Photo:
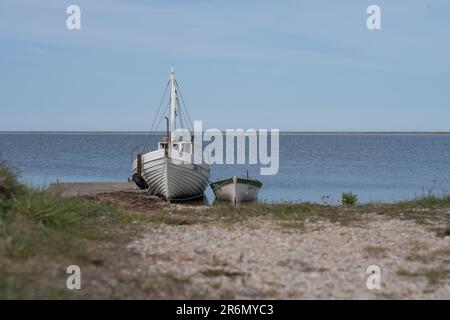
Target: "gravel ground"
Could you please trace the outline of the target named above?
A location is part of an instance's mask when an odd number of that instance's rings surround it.
[[[203,210],[199,205],[169,205],[139,191],[131,183],[100,183],[64,184],[53,184],[51,190],[67,196],[80,196],[97,201],[115,203],[124,209],[143,214],[153,214],[162,210],[164,219],[145,222],[133,241],[120,252],[132,254],[122,259],[119,255],[111,269],[97,268],[92,269],[92,288],[97,288],[87,297],[132,298],[144,299],[149,298],[175,299],[180,298],[247,299],[450,299],[450,236],[438,237],[429,225],[418,224],[413,220],[401,220],[385,215],[365,214],[348,225],[327,221],[282,225],[279,221],[253,217],[242,222],[222,223],[220,219],[197,223],[192,211]],[[367,268],[372,265],[380,266],[381,274],[381,289],[368,290],[366,283],[368,277]],[[176,219],[170,220],[171,211],[179,212]],[[450,214],[446,209],[439,215],[444,217]],[[183,212],[187,213],[185,222],[182,218]]]
[[[150,226],[142,238],[130,244],[129,248],[140,257],[139,276],[143,281],[162,276],[184,283],[177,291],[161,292],[160,298],[231,298],[254,299],[260,298],[309,299],[450,299],[449,263],[450,259],[450,237],[438,237],[426,227],[410,221],[392,219],[376,215],[369,215],[366,219],[350,226],[343,226],[337,223],[323,222],[308,223],[302,228],[285,228],[274,222],[263,221],[256,218],[244,225],[234,224],[225,226],[220,224],[169,225],[165,224]],[[369,275],[365,271],[370,264],[381,267],[381,289],[369,290],[365,284]]]

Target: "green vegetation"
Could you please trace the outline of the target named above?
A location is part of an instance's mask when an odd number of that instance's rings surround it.
[[[342,204],[346,206],[353,206],[357,204],[358,202],[358,197],[357,195],[352,193],[353,192],[344,192],[343,194],[342,192],[341,200]]]
[[[290,231],[300,230],[304,228],[306,222],[327,221],[333,223],[339,223],[343,225],[350,225],[367,219],[367,215],[379,215],[404,220],[411,220],[429,227],[440,237],[450,236],[450,195],[441,197],[425,194],[412,200],[393,203],[374,203],[346,205],[341,206],[303,202],[258,203],[238,205],[238,206],[222,204],[213,206],[191,214],[196,217],[191,223],[221,222],[225,225],[254,221],[254,219],[271,220]],[[191,213],[179,213],[180,219],[186,219]]]
[[[0,163],[0,299],[19,298],[57,298],[76,295],[79,293],[65,289],[66,269],[68,265],[75,264],[87,267],[105,264],[118,258],[112,251],[105,250],[105,247],[114,248],[131,239],[139,225],[128,222],[142,219],[142,216],[125,213],[110,205],[78,198],[63,198],[43,190],[29,188],[19,183],[14,172],[6,167],[4,163]]]
[[[289,229],[302,229],[305,222],[327,221],[340,223],[346,225],[361,218],[359,212],[350,208],[345,208],[329,205],[324,205],[306,202],[284,202],[280,203],[261,203],[235,206],[231,205],[225,205],[213,206],[204,210],[197,221],[202,222],[207,222],[212,221],[227,224],[239,223],[251,220],[255,218],[260,219],[278,222],[280,225]]]
[[[230,271],[223,269],[219,268],[215,268],[215,269],[210,268],[202,271],[202,274],[207,277],[221,277],[219,276],[232,277],[240,276],[244,275],[244,273],[235,271]]]
[[[93,286],[95,291],[68,291],[65,286],[67,265],[79,264],[97,284],[105,279],[119,279],[122,293],[117,293],[118,297],[133,294],[138,297],[159,297],[170,296],[189,284],[190,280],[174,273],[147,275],[144,282],[136,275],[124,276],[123,270],[146,269],[132,265],[135,261],[132,250],[124,250],[124,246],[134,239],[144,228],[165,225],[182,228],[195,224],[219,223],[224,229],[236,225],[244,225],[249,228],[259,221],[275,222],[287,232],[302,232],[309,222],[328,222],[349,225],[366,222],[375,215],[411,220],[429,227],[442,237],[450,236],[450,196],[439,197],[429,194],[412,200],[389,204],[373,203],[359,205],[356,194],[343,202],[344,206],[311,203],[307,202],[260,203],[245,205],[216,205],[209,207],[184,205],[145,210],[145,214],[125,212],[108,201],[102,201],[95,197],[87,198],[65,198],[42,189],[27,187],[18,182],[16,173],[0,162],[0,299],[20,298],[113,297],[103,285]],[[241,275],[227,269],[227,261],[214,257],[209,267],[201,273],[206,277],[232,277]],[[450,274],[446,269],[431,269],[413,273],[403,270],[399,274],[426,277],[432,285]],[[436,260],[441,256],[448,256],[448,251],[432,252],[425,257],[410,257],[416,259]],[[380,247],[366,247],[365,252],[371,256],[383,256],[385,249]],[[138,203],[134,208],[141,208]]]
[[[101,238],[105,236],[100,226],[92,223],[95,220],[104,220],[116,222],[122,220],[126,217],[112,206],[81,199],[71,198],[63,198],[43,190],[31,189],[18,184],[12,173],[2,165],[1,170],[2,189],[7,191],[1,193],[0,212],[0,255],[12,257],[28,257],[43,254],[56,254],[60,253],[66,256],[73,253],[78,244],[74,236]],[[75,246],[71,248],[65,246]]]
[[[433,285],[438,283],[442,280],[448,277],[449,271],[439,267],[440,268],[431,268],[424,271],[424,274],[428,281],[430,285]]]
[[[428,285],[435,285],[444,280],[447,279],[450,274],[450,270],[445,269],[441,267],[435,267],[437,268],[432,268],[422,269],[418,271],[414,272],[410,271],[406,269],[399,269],[397,272],[398,275],[406,277],[424,277],[428,280]]]
[[[277,222],[281,226],[292,231],[303,229],[305,222],[327,221],[344,225],[350,225],[365,219],[367,214],[383,215],[387,217],[413,221],[429,226],[439,236],[445,237],[450,234],[450,196],[441,197],[425,196],[408,201],[404,201],[396,203],[379,203],[357,204],[350,206],[327,205],[305,202],[261,203],[235,206],[231,205],[218,205],[207,208],[198,213],[193,213],[196,219],[192,223],[220,222],[226,225],[259,219]],[[180,219],[186,219],[189,214],[180,214]]]
[[[25,188],[20,184],[17,181],[16,173],[6,167],[6,165],[2,162],[0,162],[0,214],[3,214],[11,205],[12,201],[14,197],[23,193]]]

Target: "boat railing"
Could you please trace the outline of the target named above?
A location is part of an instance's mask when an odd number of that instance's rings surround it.
[[[144,154],[149,152],[150,150],[152,141],[147,140],[147,141],[138,145],[132,150],[131,155],[131,160],[134,161],[137,157],[140,154]]]
[[[156,144],[158,140],[152,139],[147,139],[145,142],[138,145],[133,149],[131,155],[131,159],[132,161],[136,160],[138,155],[141,154],[145,154],[147,153],[155,150],[155,142]],[[191,146],[188,153],[192,155],[193,157],[194,148],[200,148],[201,151],[202,149],[202,154],[203,160],[205,163],[209,163],[210,159],[209,155],[207,153],[203,153],[203,146],[198,144],[191,141],[190,144]],[[159,139],[159,143],[160,148],[165,147],[167,147],[169,139],[166,137],[168,136],[164,136]]]

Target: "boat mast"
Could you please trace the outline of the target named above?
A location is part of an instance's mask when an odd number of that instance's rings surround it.
[[[169,132],[172,133],[176,128],[176,118],[177,110],[176,112],[177,102],[177,96],[175,80],[175,75],[174,68],[172,65],[170,77],[171,84],[171,88],[170,109],[170,123]]]

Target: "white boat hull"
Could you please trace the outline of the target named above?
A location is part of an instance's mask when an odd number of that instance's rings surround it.
[[[164,156],[164,150],[161,149],[142,155],[142,164],[141,175],[148,185],[148,192],[152,194],[168,200],[186,200],[198,197],[202,197],[208,184],[210,172],[209,171],[209,166],[205,164],[197,165],[190,163],[184,163],[175,159]],[[133,171],[137,173],[136,166],[138,161],[134,161],[133,166]]]
[[[187,137],[176,132],[177,128],[177,115],[180,115],[180,123],[182,126],[182,104],[185,108],[184,101],[181,105],[178,99],[179,88],[175,78],[174,68],[172,67],[169,80],[160,107],[162,106],[167,90],[170,84],[170,97],[169,102],[170,108],[167,120],[167,136],[161,138],[159,142],[157,150],[143,154],[139,152],[133,162],[133,180],[140,189],[147,189],[152,194],[168,200],[187,200],[203,196],[205,190],[209,182],[210,169],[208,165],[202,161],[202,164],[195,164],[193,160],[193,154],[194,150],[193,137],[191,134]],[[150,131],[154,129],[154,122]],[[159,116],[159,110],[158,112],[155,121]]]
[[[253,201],[257,199],[260,187],[252,185],[245,183],[240,183],[237,179],[233,179],[232,183],[226,183],[213,187],[214,194],[217,200],[225,201],[229,201],[235,203],[247,201]]]

